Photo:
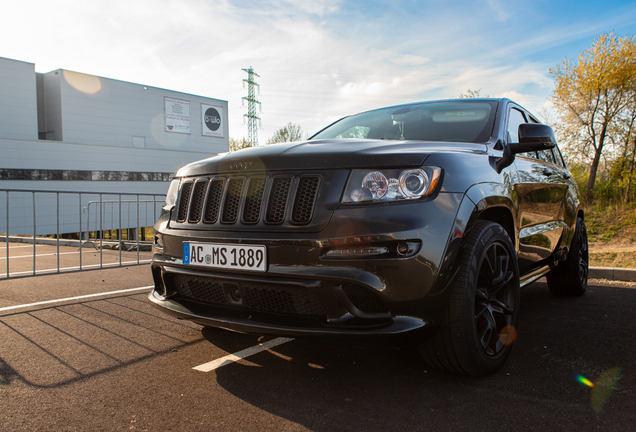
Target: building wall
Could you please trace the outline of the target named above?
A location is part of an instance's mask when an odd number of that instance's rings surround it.
[[[47,73],[47,75],[58,73],[62,103],[63,131],[63,141],[68,142],[159,149],[182,150],[215,153],[227,151],[229,144],[229,134],[227,118],[227,102],[223,101],[89,75],[63,70]],[[188,101],[190,112],[190,134],[166,131],[164,97]],[[223,138],[202,135],[201,104],[214,105],[223,109],[225,119]]]
[[[38,139],[36,83],[34,64],[0,57],[0,137],[23,139]]]
[[[152,225],[162,204],[143,204],[145,200],[153,199],[149,195],[138,197],[142,202],[137,210],[137,196],[120,195],[123,201],[133,200],[119,206],[120,194],[165,194],[169,185],[170,174],[186,164],[229,150],[228,103],[224,101],[68,71],[61,69],[43,74],[36,74],[32,63],[0,58],[0,233],[32,235],[35,227],[37,235],[55,234],[59,228],[60,234],[87,231],[88,215],[92,212],[91,230],[95,230],[97,204],[88,202],[102,200],[115,202],[102,205],[102,229],[125,228]],[[190,134],[166,131],[165,97],[189,102]],[[203,136],[201,104],[218,107],[222,113],[222,137]],[[59,193],[31,192],[36,191],[61,191]],[[120,209],[123,215],[121,225],[119,221]],[[6,191],[20,189],[28,192]]]
[[[50,140],[63,141],[62,99],[61,94],[60,77],[59,72],[51,72],[53,73],[44,74],[42,80],[43,92],[42,97],[44,104],[44,108],[41,112],[44,116],[44,122],[39,124],[44,125],[44,129],[39,131],[41,136],[45,139]]]
[[[4,169],[103,171],[114,171],[156,173],[173,173],[183,165],[212,156],[214,154],[197,152],[84,144],[39,140],[0,140],[2,151],[2,164]],[[89,205],[89,201],[99,201],[101,192],[103,201],[119,201],[118,193],[153,194],[165,195],[170,183],[166,181],[137,181],[25,180],[1,180],[0,185],[0,233],[6,232],[6,201],[9,196],[9,234],[33,234],[33,194],[29,192],[6,192],[2,189],[15,189],[83,192],[81,206],[78,193],[60,193],[60,233],[80,232],[79,214],[82,207],[82,232],[87,230],[89,207],[91,216],[91,231],[99,229],[97,223],[98,205],[94,203]],[[37,235],[48,235],[57,233],[57,213],[56,194],[39,192],[35,195],[36,215],[35,224]],[[111,202],[103,205],[102,229],[119,228],[119,204]],[[139,209],[141,226],[151,226],[160,211],[160,204],[154,205],[142,203]],[[137,228],[137,207],[134,203],[122,205],[122,228]],[[136,200],[136,196],[121,195],[123,201]],[[153,200],[152,195],[140,196],[140,201]]]

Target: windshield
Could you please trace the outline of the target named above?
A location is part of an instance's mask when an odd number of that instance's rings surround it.
[[[454,101],[418,104],[387,108],[371,111],[347,117],[333,124],[315,135],[310,139],[326,139],[349,138],[395,140],[437,141],[454,142],[486,142],[491,136],[497,101]]]

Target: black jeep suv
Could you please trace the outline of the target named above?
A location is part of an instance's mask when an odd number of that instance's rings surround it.
[[[163,214],[156,224],[152,269],[155,287],[148,299],[168,314],[209,326],[250,333],[379,342],[400,339],[418,342],[426,362],[439,369],[471,375],[485,375],[496,371],[504,362],[516,336],[521,288],[546,274],[549,288],[556,295],[581,295],[586,291],[588,266],[587,239],[579,193],[555,143],[553,131],[520,106],[507,99],[462,99],[419,103],[383,108],[343,118],[305,141],[251,148],[192,163],[179,170],[170,186]]]

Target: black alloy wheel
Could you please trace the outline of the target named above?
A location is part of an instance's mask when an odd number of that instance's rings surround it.
[[[456,276],[450,286],[450,296],[446,315],[437,333],[421,345],[420,350],[426,362],[437,369],[474,376],[483,376],[493,373],[503,365],[510,351],[515,338],[519,307],[519,271],[514,247],[505,229],[497,223],[478,220],[469,233]]]
[[[589,256],[588,239],[584,220],[578,216],[574,234],[566,260],[558,265],[546,275],[549,289],[553,294],[561,296],[580,296],[584,294],[587,288],[589,269]]]
[[[515,292],[518,288],[514,282],[514,271],[510,256],[505,246],[500,241],[495,241],[486,249],[479,267],[479,275],[476,288],[475,309],[475,327],[478,332],[478,337],[481,347],[486,355],[493,357],[500,353],[509,342],[509,338],[514,338],[515,334],[513,327],[513,318],[516,306]]]

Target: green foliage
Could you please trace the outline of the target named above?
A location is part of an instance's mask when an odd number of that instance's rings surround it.
[[[636,117],[636,39],[632,36],[621,37],[611,33],[598,36],[590,48],[582,52],[577,60],[567,59],[549,71],[556,81],[552,101],[560,118],[554,126],[569,159],[586,164],[590,167],[586,195],[588,203],[592,200],[595,193],[608,197],[611,188],[603,186],[598,191],[595,186],[602,160],[610,163],[622,155],[628,157],[635,154],[628,149],[634,142],[634,128]],[[629,195],[629,186],[623,186],[626,201]],[[622,179],[626,163],[622,163],[619,171]],[[634,160],[633,156],[629,171],[633,174]],[[619,179],[614,174],[613,181],[620,185]]]

